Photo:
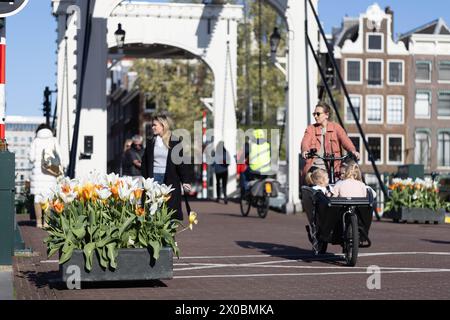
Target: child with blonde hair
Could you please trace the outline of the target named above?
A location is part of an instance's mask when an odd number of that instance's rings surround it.
[[[329,185],[329,179],[327,171],[323,169],[319,168],[318,168],[311,173],[308,178],[313,186],[313,189],[322,191],[326,196],[332,196],[334,192],[333,191]]]
[[[358,164],[355,161],[352,160],[341,163],[341,176],[342,180],[338,181],[333,188],[335,197],[367,197],[368,186],[362,182],[362,176],[360,168]]]

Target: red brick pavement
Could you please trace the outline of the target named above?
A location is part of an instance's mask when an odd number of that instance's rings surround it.
[[[240,217],[238,204],[225,205],[205,202],[194,202],[193,207],[199,214],[199,222],[194,231],[181,233],[177,239],[181,252],[181,259],[174,259],[174,280],[160,281],[105,284],[100,285],[92,284],[83,286],[83,290],[68,290],[55,281],[58,277],[58,264],[54,261],[57,257],[47,257],[43,240],[45,232],[34,227],[24,220],[20,222],[23,236],[27,246],[33,249],[33,255],[14,257],[14,283],[17,299],[146,299],[159,300],[210,299],[218,300],[229,299],[251,300],[256,299],[284,300],[303,299],[450,299],[450,225],[395,224],[387,221],[373,223],[371,231],[372,247],[361,251],[357,266],[353,268],[343,266],[343,261],[336,256],[319,259],[311,255],[305,229],[306,220],[303,214],[291,215],[269,212],[267,219],[259,219],[253,210],[247,218]],[[368,290],[366,284],[369,275],[365,270],[370,264],[382,267],[380,290]],[[329,252],[339,254],[342,250],[337,246],[329,246]]]

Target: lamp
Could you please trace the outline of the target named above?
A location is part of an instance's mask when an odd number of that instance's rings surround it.
[[[119,22],[118,27],[118,28],[115,33],[115,34],[117,45],[118,48],[121,49],[124,47],[125,39],[126,32],[122,29],[122,26]]]
[[[277,51],[281,38],[281,36],[279,32],[277,27],[275,27],[273,32],[271,36],[270,37],[270,45],[272,54],[275,55]]]

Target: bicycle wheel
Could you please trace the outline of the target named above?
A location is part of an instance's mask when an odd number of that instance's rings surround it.
[[[359,236],[358,223],[358,219],[357,215],[352,211],[346,219],[346,226],[344,246],[344,250],[346,262],[348,266],[355,266],[357,261],[359,246]]]
[[[241,193],[240,204],[240,210],[243,217],[244,215],[244,217],[248,216],[251,206],[251,202],[250,195],[248,194],[243,193],[242,195]]]
[[[257,210],[259,217],[264,218],[266,218],[269,208],[269,199],[268,197],[264,197],[264,198],[258,201],[258,206]]]

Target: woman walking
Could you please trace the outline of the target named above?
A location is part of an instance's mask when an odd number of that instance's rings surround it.
[[[186,164],[182,161],[174,161],[175,157],[183,158],[183,149],[176,146],[181,143],[180,139],[172,135],[171,128],[173,127],[171,119],[165,115],[157,115],[153,117],[152,128],[154,136],[147,141],[146,147],[142,161],[142,176],[145,178],[154,178],[155,181],[161,184],[171,185],[175,190],[171,192],[171,197],[168,203],[168,207],[176,211],[175,218],[180,220],[184,219],[181,207],[181,198],[182,194],[181,189],[183,187],[185,191],[190,191],[192,186],[188,183],[192,180],[191,165]],[[176,148],[176,153],[172,152]]]

